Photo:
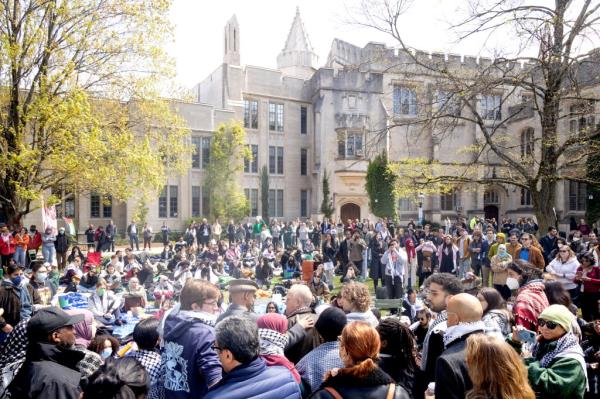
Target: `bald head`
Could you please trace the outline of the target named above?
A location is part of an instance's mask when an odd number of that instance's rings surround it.
[[[474,296],[466,293],[462,293],[453,296],[449,299],[447,307],[448,317],[448,325],[455,325],[461,322],[465,323],[478,321],[482,320],[483,310],[479,300]]]

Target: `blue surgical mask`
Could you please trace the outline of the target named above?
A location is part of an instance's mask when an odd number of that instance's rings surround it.
[[[16,286],[19,286],[21,283],[23,279],[24,278],[20,275],[17,276],[11,279],[12,283]]]
[[[102,358],[105,359],[109,358],[112,354],[112,348],[104,348],[100,355],[101,355]]]

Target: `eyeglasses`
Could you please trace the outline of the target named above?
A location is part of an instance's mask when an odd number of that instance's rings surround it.
[[[217,345],[213,343],[211,347],[211,348],[219,353],[221,353],[225,348],[218,347]]]
[[[557,323],[550,321],[549,321],[542,319],[538,319],[538,326],[542,327],[546,326],[545,327],[551,330],[555,329],[558,325]]]

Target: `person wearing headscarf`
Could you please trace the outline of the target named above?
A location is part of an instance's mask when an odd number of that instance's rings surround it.
[[[512,263],[512,257],[508,252],[505,244],[502,243],[497,245],[496,250],[496,254],[490,259],[493,276],[492,278],[493,286],[502,296],[505,300],[509,298],[511,294],[511,290],[507,287],[506,282],[508,275],[507,269],[510,263]]]
[[[73,325],[73,328],[75,336],[75,343],[72,348],[81,352],[86,356],[77,364],[77,368],[81,373],[83,377],[90,377],[103,363],[102,357],[97,353],[87,349],[89,345],[96,333],[96,322],[91,311],[84,309],[65,310],[65,312],[70,315],[83,315],[84,319],[80,322]]]
[[[283,353],[288,340],[287,331],[288,320],[284,315],[276,313],[268,313],[259,317],[257,321],[259,340],[260,344],[259,357],[263,358],[267,366],[282,366],[287,368],[291,373],[296,381],[300,384],[301,378],[293,363],[288,360]]]
[[[586,365],[583,352],[575,335],[572,330],[573,314],[564,305],[549,305],[538,317],[539,334],[533,347],[531,357],[524,359],[528,369],[528,376],[531,386],[538,396],[542,398],[583,398],[587,384]],[[519,334],[520,328],[516,328],[510,339],[513,345],[519,349],[521,345]]]

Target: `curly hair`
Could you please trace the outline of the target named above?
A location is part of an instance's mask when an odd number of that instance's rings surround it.
[[[381,348],[381,352],[392,356],[398,365],[403,367],[413,372],[417,369],[417,365],[415,356],[416,352],[415,338],[411,329],[402,323],[396,318],[389,317],[382,320],[376,328],[379,334],[381,340],[386,342],[386,346]]]
[[[340,295],[354,305],[355,308],[360,312],[365,312],[370,309],[371,302],[370,295],[367,286],[364,284],[356,282],[352,282],[343,286]]]

